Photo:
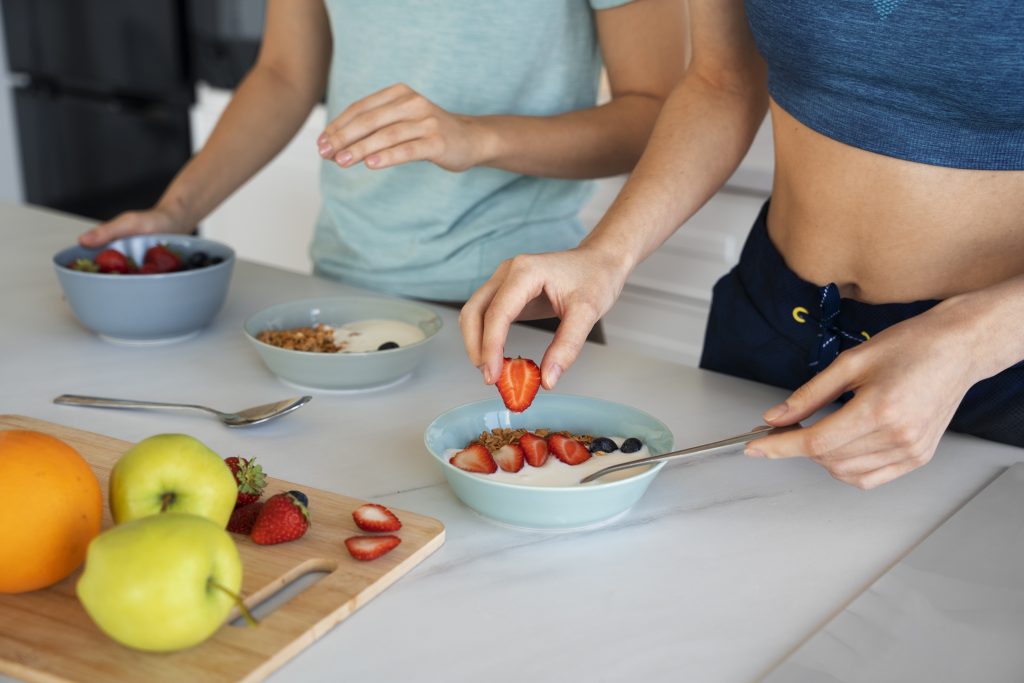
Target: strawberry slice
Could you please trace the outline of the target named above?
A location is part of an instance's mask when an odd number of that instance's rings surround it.
[[[547,461],[550,451],[546,440],[532,433],[526,433],[520,437],[519,443],[524,453],[526,462],[533,467],[540,467]]]
[[[525,461],[524,449],[519,444],[507,444],[498,449],[494,454],[494,459],[499,467],[503,470],[509,472],[518,472],[524,467]]]
[[[403,525],[394,513],[384,506],[377,504],[367,503],[353,511],[352,516],[357,526],[364,531],[375,532],[386,532],[399,530]]]
[[[345,544],[352,557],[361,561],[369,561],[377,558],[389,552],[401,543],[401,539],[393,535],[385,535],[381,536],[354,536],[345,540]]]
[[[548,445],[552,454],[561,461],[569,465],[577,465],[589,459],[591,454],[585,445],[579,441],[560,434],[553,434],[548,437]]]
[[[471,472],[489,474],[496,472],[498,468],[493,458],[487,448],[478,442],[473,442],[467,448],[460,451],[450,458],[450,463],[455,466],[466,471]]]
[[[513,359],[506,357],[496,385],[506,407],[513,412],[523,412],[530,406],[540,387],[541,377],[540,369],[534,361],[520,357]]]

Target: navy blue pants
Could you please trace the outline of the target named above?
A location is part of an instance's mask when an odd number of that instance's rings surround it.
[[[766,201],[746,241],[738,265],[715,284],[700,366],[704,368],[793,390],[829,365],[839,353],[860,343],[888,327],[932,308],[938,301],[870,305],[851,299],[841,299],[834,283],[823,287],[804,281],[790,270],[768,236],[766,220],[769,206]],[[966,394],[951,423],[950,429],[1009,444],[1024,447],[1024,360],[997,375],[975,384]]]

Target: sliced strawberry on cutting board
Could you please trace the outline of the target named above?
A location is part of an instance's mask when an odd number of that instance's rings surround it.
[[[450,458],[449,462],[453,465],[466,471],[478,473],[490,474],[496,472],[498,467],[487,448],[478,442],[474,442],[464,449],[460,451]]]
[[[524,467],[525,461],[524,449],[519,444],[506,444],[497,450],[493,455],[496,464],[503,470],[509,472],[518,472]]]
[[[378,504],[368,503],[357,508],[352,514],[355,523],[361,530],[372,532],[386,532],[399,530],[403,525],[394,513],[384,506]]]
[[[249,535],[264,504],[258,501],[236,508],[232,513],[227,525],[227,531],[238,534]]]
[[[345,545],[352,556],[356,559],[362,561],[369,561],[377,558],[391,551],[401,543],[401,539],[393,535],[384,535],[382,536],[354,536],[345,540]]]
[[[526,433],[520,437],[519,444],[522,448],[527,463],[534,467],[540,467],[547,461],[550,451],[546,440],[532,433]]]
[[[514,359],[505,357],[503,363],[502,370],[496,385],[506,407],[513,412],[523,412],[530,406],[539,389],[541,382],[541,376],[540,369],[534,361],[520,357]]]
[[[309,528],[310,522],[307,497],[303,492],[293,490],[284,493],[276,494],[266,500],[256,519],[250,535],[254,542],[261,545],[275,544],[295,540],[303,536]]]
[[[589,459],[591,454],[585,445],[578,440],[559,434],[553,434],[548,437],[548,445],[552,454],[561,461],[569,465],[577,465]]]

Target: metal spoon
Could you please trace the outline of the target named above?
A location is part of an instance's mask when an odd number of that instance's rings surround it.
[[[226,413],[201,405],[117,399],[65,394],[53,399],[56,404],[98,407],[125,408],[161,408],[202,410],[214,414],[221,422],[230,427],[243,427],[262,423],[293,411],[312,400],[311,396],[304,396],[244,409],[234,413]]]
[[[799,428],[800,424],[781,427],[773,427],[766,425],[759,426],[746,433],[701,445],[658,455],[654,455],[613,465],[597,471],[581,479],[580,484],[588,483],[613,472],[631,468],[650,463],[689,456],[731,446],[747,443],[758,438],[786,432]]]

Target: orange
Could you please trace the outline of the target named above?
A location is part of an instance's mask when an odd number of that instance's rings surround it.
[[[83,563],[89,542],[99,533],[102,516],[102,494],[95,474],[76,450],[57,438],[34,431],[10,430],[0,432],[0,593],[18,593],[46,587],[66,577]]]

